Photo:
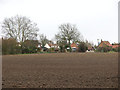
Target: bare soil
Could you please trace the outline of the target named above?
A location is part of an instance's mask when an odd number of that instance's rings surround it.
[[[3,59],[2,64],[2,87],[5,88],[117,88],[118,86],[118,53],[54,53],[50,54],[40,54],[20,55],[5,55],[1,58]]]

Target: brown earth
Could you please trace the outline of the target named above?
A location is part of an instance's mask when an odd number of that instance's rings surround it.
[[[3,62],[2,75],[3,82],[2,87],[5,88],[117,88],[118,86],[118,78],[117,80],[118,72],[118,54],[116,53],[55,53],[53,54],[41,54],[21,55],[7,55],[3,56]]]

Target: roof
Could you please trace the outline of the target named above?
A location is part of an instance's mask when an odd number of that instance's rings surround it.
[[[59,46],[56,44],[47,44],[51,47],[52,46]]]
[[[109,46],[113,46],[107,41],[103,41],[103,43]]]
[[[71,46],[71,48],[78,48],[77,44],[76,43],[72,43]]]
[[[50,48],[59,48],[59,45],[57,44],[47,44],[43,47]]]
[[[93,48],[93,47],[89,45],[88,48],[88,50],[92,50]]]
[[[120,45],[114,44],[116,45],[112,45],[112,48],[116,48],[120,47]]]
[[[108,42],[110,41],[101,41],[101,44],[100,42],[99,47],[104,47],[105,45],[109,46],[113,46]]]
[[[49,44],[47,44],[43,47],[50,48]]]

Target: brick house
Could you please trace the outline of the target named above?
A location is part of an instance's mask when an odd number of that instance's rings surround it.
[[[112,48],[116,48],[120,47],[120,45],[118,44],[112,44]]]
[[[101,43],[97,46],[100,47],[104,47],[108,46],[112,48],[116,48],[120,47],[120,44],[115,44],[117,43],[113,44],[110,44],[109,41],[102,41],[101,39]]]
[[[73,52],[77,51],[78,49],[78,45],[75,43],[73,43],[70,45]]]
[[[48,49],[53,48],[54,48],[55,51],[59,51],[60,48],[58,44],[49,43],[51,44],[46,44],[44,47]]]
[[[109,43],[109,41],[102,41],[101,39],[101,43],[97,46],[99,47],[103,47],[107,46],[112,47],[112,44]]]

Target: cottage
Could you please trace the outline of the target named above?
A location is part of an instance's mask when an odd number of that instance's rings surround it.
[[[97,46],[100,47],[104,47],[108,46],[114,49],[120,47],[120,44],[114,43],[115,44],[111,44],[107,41],[102,41],[101,39],[101,43]]]
[[[120,47],[120,45],[118,44],[112,44],[112,48],[116,48]]]
[[[58,48],[60,47],[56,44],[50,44],[48,45],[52,48]]]
[[[46,43],[44,47],[48,49],[52,48],[51,47],[50,45]]]
[[[53,43],[49,44],[46,44],[44,47],[48,49],[53,48],[54,48],[55,51],[58,51],[60,47],[56,44],[51,44]]]
[[[103,47],[107,46],[112,47],[112,45],[108,42],[110,41],[102,41],[101,39],[101,43],[97,46],[99,47]]]
[[[95,49],[93,49],[95,48],[90,45],[87,46],[88,48],[86,52],[94,52]]]
[[[72,51],[75,52],[78,50],[78,45],[76,43],[72,43],[71,46]]]
[[[38,48],[41,48],[41,43],[38,43]]]

